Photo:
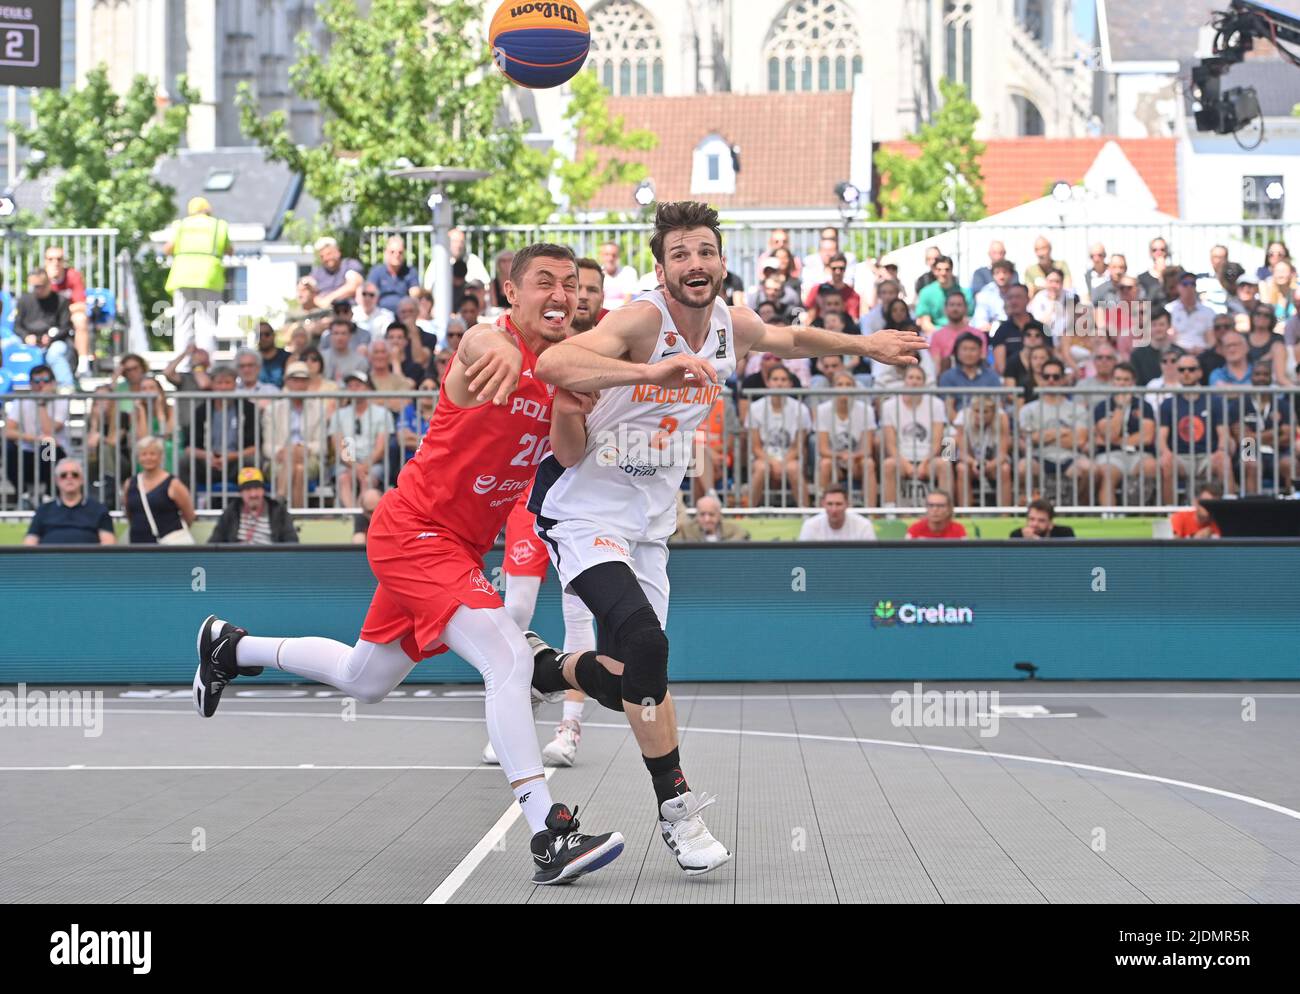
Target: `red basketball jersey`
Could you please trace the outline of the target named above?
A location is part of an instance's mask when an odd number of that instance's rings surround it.
[[[503,407],[490,403],[467,409],[453,404],[446,389],[441,392],[430,425],[415,455],[402,468],[395,491],[399,499],[418,520],[458,538],[481,556],[493,545],[519,497],[529,488],[539,463],[549,454],[550,414],[554,389],[535,377],[536,357],[512,323],[507,319],[506,327],[514,336],[524,358],[519,385]]]

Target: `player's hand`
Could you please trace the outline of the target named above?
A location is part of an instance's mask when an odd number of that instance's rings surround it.
[[[647,382],[667,388],[696,387],[717,382],[717,373],[712,364],[693,355],[681,354],[650,365]]]
[[[886,329],[864,337],[862,354],[888,365],[901,366],[914,365],[920,363],[918,352],[929,349],[928,340],[922,335],[913,331]]]
[[[465,370],[470,393],[481,403],[489,400],[499,406],[505,404],[518,385],[522,368],[522,353],[516,348],[510,347],[488,348],[480,357]]]
[[[554,414],[564,414],[585,416],[591,412],[599,396],[599,392],[575,392],[562,388],[558,388],[554,399],[553,410]]]

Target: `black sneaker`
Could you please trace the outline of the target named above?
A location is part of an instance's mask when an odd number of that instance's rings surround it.
[[[527,631],[523,633],[529,646],[532,651],[536,670],[540,671],[543,666],[553,667],[560,655],[555,649],[548,644],[536,633],[532,631]],[[569,688],[551,692],[545,692],[538,690],[535,686],[531,688],[535,711],[538,703],[555,703],[563,701]]]
[[[210,614],[200,626],[197,642],[198,664],[193,684],[196,709],[204,717],[211,717],[218,707],[221,694],[227,684],[237,676],[255,677],[263,672],[263,667],[239,667],[236,660],[236,647],[238,640],[249,633]]]
[[[571,813],[565,805],[557,803],[552,806],[546,820],[547,829],[537,833],[531,838],[531,848],[536,868],[533,881],[537,885],[567,884],[580,876],[605,866],[620,855],[624,847],[623,835],[615,832],[593,837],[580,834],[576,811]]]

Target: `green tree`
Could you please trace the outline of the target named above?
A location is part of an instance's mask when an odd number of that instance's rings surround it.
[[[986,145],[974,140],[974,130],[980,111],[969,99],[962,84],[940,79],[942,105],[931,121],[908,139],[920,149],[915,157],[882,149],[875,154],[875,166],[882,179],[880,202],[882,220],[909,221],[977,220],[986,214],[979,162]]]
[[[32,177],[59,172],[45,215],[50,224],[69,227],[108,227],[119,229],[118,244],[133,254],[175,219],[174,190],[157,179],[153,172],[158,161],[177,152],[189,119],[189,103],[199,98],[182,77],[178,82],[179,100],[159,111],[154,83],[138,75],[124,96],[113,92],[105,66],[90,70],[83,88],[68,90],[41,90],[34,103],[35,126],[14,125],[18,141],[41,155],[28,161],[27,170]]]
[[[648,171],[643,163],[622,157],[624,153],[652,150],[658,143],[657,135],[647,129],[627,129],[623,115],[611,116],[608,108],[606,91],[592,72],[580,72],[571,83],[572,98],[563,115],[572,129],[576,145],[582,145],[584,150],[571,161],[557,160],[556,170],[563,193],[572,212],[584,211],[599,192],[609,185],[635,184],[646,178]]]
[[[484,181],[450,187],[459,223],[536,223],[546,220],[554,206],[546,185],[550,174],[550,155],[525,143],[529,124],[507,122],[500,108],[507,79],[491,68],[489,49],[478,31],[483,4],[469,0],[447,0],[432,11],[428,0],[372,0],[364,14],[354,0],[325,0],[318,14],[335,43],[322,54],[305,34],[298,38],[299,58],[289,72],[293,89],[301,98],[317,101],[324,113],[323,139],[308,149],[293,142],[283,111],[259,117],[252,91],[243,86],[238,96],[243,131],[273,158],[304,174],[306,189],[322,207],[317,228],[339,235],[346,248],[356,248],[363,227],[428,223],[427,188],[411,181],[391,178],[386,173],[403,162],[485,170],[491,174]]]

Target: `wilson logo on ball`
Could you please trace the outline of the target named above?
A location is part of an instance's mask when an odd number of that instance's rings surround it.
[[[589,24],[581,7],[572,2],[512,2],[508,0],[498,8],[490,23],[489,40],[494,65],[512,82],[528,88],[548,88],[558,86],[572,78],[584,65],[590,46]]]

